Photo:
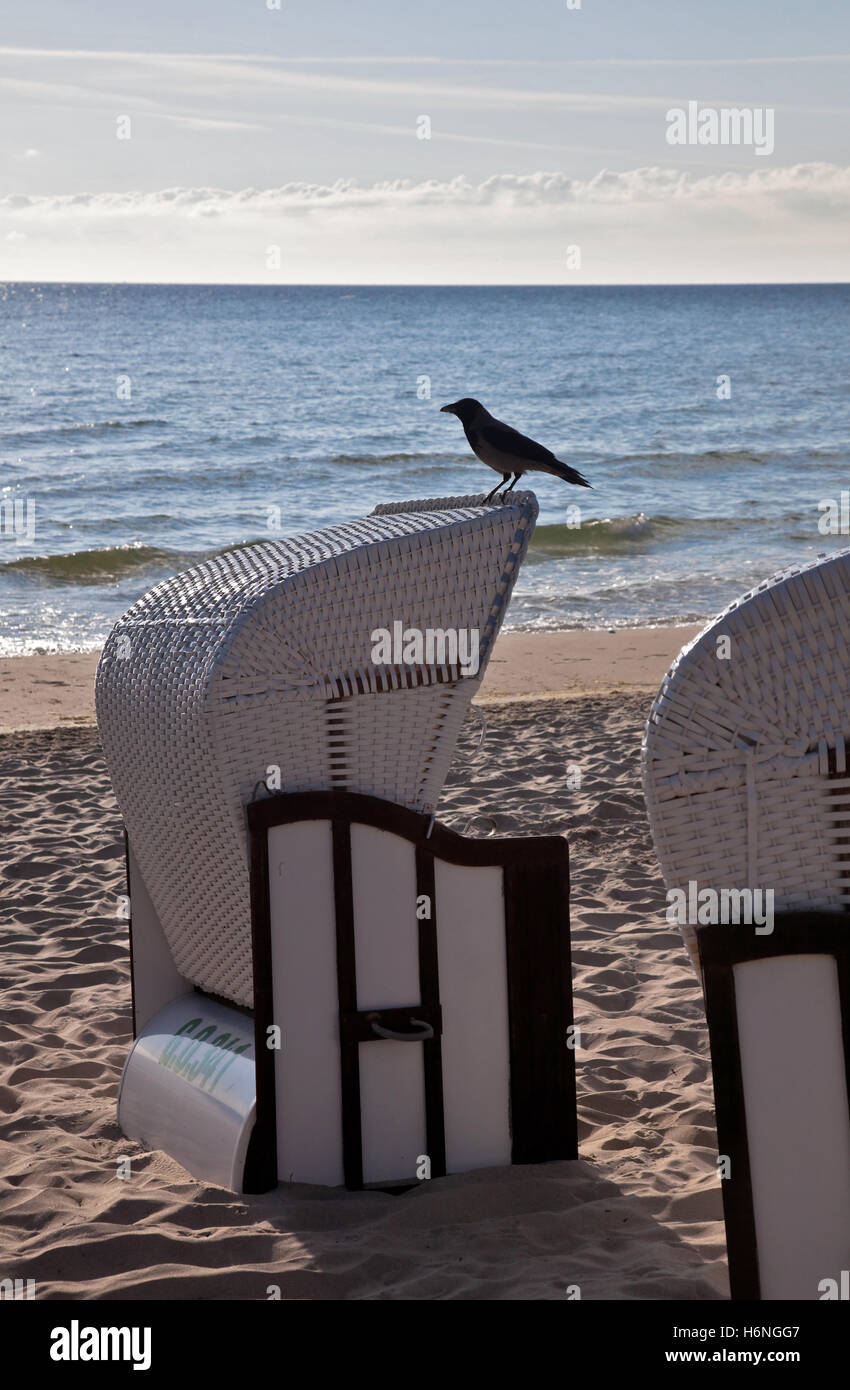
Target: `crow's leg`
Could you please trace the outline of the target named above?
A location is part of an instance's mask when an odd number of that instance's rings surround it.
[[[504,486],[511,474],[509,473],[504,473],[500,482],[484,500],[485,504],[491,501],[491,500],[500,489]]]
[[[513,480],[510,485],[506,490],[503,496],[507,496],[511,492],[523,474],[519,473],[515,473],[513,476]]]

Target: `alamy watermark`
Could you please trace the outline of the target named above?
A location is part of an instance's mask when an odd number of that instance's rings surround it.
[[[678,107],[669,109],[666,114],[666,142],[671,145],[734,145],[753,146],[756,156],[770,156],[774,150],[774,108],[701,107],[698,101],[690,100],[686,108]]]
[[[406,628],[401,620],[395,620],[391,628],[377,628],[369,634],[372,645],[371,660],[376,665],[458,666],[463,676],[474,676],[479,668],[479,629]]]
[[[35,498],[22,496],[3,498],[0,502],[0,538],[13,539],[19,544],[35,540]]]
[[[756,935],[770,935],[774,929],[774,889],[699,888],[696,881],[690,880],[685,888],[674,888],[667,891],[666,921],[671,925],[688,925],[741,924],[754,926]]]
[[[842,490],[837,498],[829,498],[821,499],[818,503],[818,510],[821,514],[818,521],[818,531],[823,535],[845,535],[850,534],[850,491]]]
[[[34,1278],[20,1278],[0,1277],[0,1300],[20,1301],[27,1300],[34,1300],[36,1296],[36,1286]]]
[[[69,1326],[58,1325],[51,1330],[50,1358],[54,1361],[119,1361],[132,1362],[133,1370],[148,1370],[151,1365],[151,1327],[125,1326],[101,1327],[82,1325],[78,1319],[72,1319]]]
[[[850,1270],[841,1270],[838,1279],[828,1277],[820,1280],[818,1284],[819,1301],[850,1301]]]

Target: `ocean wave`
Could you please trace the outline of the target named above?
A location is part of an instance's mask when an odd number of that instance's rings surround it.
[[[99,434],[114,430],[131,430],[152,427],[166,427],[169,422],[163,419],[143,417],[129,420],[120,419],[99,421],[84,421],[58,425],[42,425],[29,429],[18,429],[7,434],[0,432],[0,445],[8,447],[70,436],[95,437]]]
[[[630,516],[588,520],[577,525],[551,524],[538,526],[533,534],[528,559],[551,558],[586,551],[602,551],[607,553],[631,549],[655,540],[669,538],[688,529],[693,523],[662,517],[652,518],[641,512]]]
[[[650,516],[641,512],[633,515],[584,521],[579,525],[557,524],[538,525],[533,535],[526,562],[533,568],[559,559],[584,555],[635,556],[648,549],[678,548],[702,537],[712,546],[717,543],[713,538],[739,531],[750,534],[755,531],[778,535],[800,520],[797,516],[775,517],[693,517]],[[106,585],[128,578],[155,580],[242,546],[269,539],[263,535],[231,545],[194,549],[177,545],[174,549],[138,542],[37,555],[17,555],[4,561],[12,547],[0,549],[0,579],[49,585]],[[105,532],[127,526],[127,517],[99,518],[90,529]],[[156,523],[160,530],[180,524],[179,519],[163,513],[143,518],[146,525]],[[60,531],[69,529],[69,524],[58,520],[55,524]]]
[[[648,475],[661,473],[688,474],[703,469],[721,470],[745,467],[759,468],[766,465],[780,469],[816,461],[828,463],[846,463],[850,456],[850,450],[795,446],[790,448],[772,448],[761,450],[739,449],[713,449],[696,452],[672,450],[601,456],[578,466],[590,470],[604,466],[629,465],[637,474]]]
[[[621,616],[611,612],[604,612],[600,609],[590,616],[583,617],[575,614],[549,614],[536,612],[531,616],[521,612],[515,607],[511,607],[505,621],[504,631],[527,632],[599,631],[608,632],[641,629],[665,629],[707,624],[711,614],[684,609],[680,611],[672,609],[659,617],[649,617],[645,615]]]
[[[138,495],[147,489],[196,497],[198,490],[258,482],[261,486],[279,484],[280,476],[276,460],[256,467],[248,463],[241,465],[227,458],[219,461],[197,460],[182,456],[174,462],[190,466],[181,470],[169,471],[161,462],[137,466],[131,471],[116,467],[114,459],[103,454],[79,450],[68,464],[69,472],[63,473],[59,467],[53,467],[50,483],[45,483],[44,475],[35,471],[14,473],[14,485],[24,494],[30,490],[36,495],[58,501],[64,498],[73,498],[78,502],[87,495],[99,500],[107,488],[111,496],[126,493]],[[144,450],[144,458],[158,449],[173,449],[172,443],[154,445]]]
[[[608,456],[604,456],[601,462],[614,465],[623,463],[634,464],[648,464],[681,467],[696,467],[703,464],[713,466],[720,464],[738,465],[743,464],[762,465],[781,458],[781,453],[773,450],[767,452],[744,449],[733,450],[715,449],[693,452],[670,449],[661,451],[639,452]]]
[[[711,542],[715,538],[737,532],[767,534],[773,537],[816,540],[816,520],[808,513],[791,512],[780,515],[754,516],[750,514],[682,517],[662,515],[650,516],[641,512],[634,515],[583,521],[578,525],[558,524],[538,525],[533,535],[529,551],[529,561],[594,552],[612,553],[636,551],[651,546],[687,543],[701,537]]]
[[[39,556],[24,556],[0,564],[0,575],[35,580],[52,584],[102,584],[147,570],[164,570],[171,572],[190,566],[204,558],[204,553],[178,552],[138,543],[99,548]]]
[[[400,464],[414,464],[419,463],[432,466],[454,466],[459,463],[468,464],[470,461],[468,456],[447,456],[445,452],[435,453],[421,453],[399,452],[386,454],[340,454],[329,457],[328,463],[349,466],[362,466],[366,468],[374,466]]]

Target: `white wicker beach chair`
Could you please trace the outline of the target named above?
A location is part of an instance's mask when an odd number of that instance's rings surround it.
[[[684,649],[668,673],[651,708],[643,746],[643,779],[650,824],[667,889],[690,890],[692,904],[703,889],[773,890],[775,910],[847,908],[850,898],[850,779],[847,741],[850,737],[850,551],[783,571],[730,605]],[[682,926],[695,965],[695,921]]]
[[[308,536],[234,551],[159,585],[133,607],[110,635],[97,675],[97,710],[106,757],[127,829],[135,1040],[123,1072],[117,1113],[124,1134],[176,1157],[194,1175],[235,1190],[264,1191],[280,1179],[348,1185],[409,1183],[476,1166],[577,1156],[566,840],[558,838],[471,841],[435,824],[433,813],[465,712],[480,683],[537,513],[532,493],[493,507],[477,497],[429,500],[380,508],[369,518]]]
[[[514,493],[505,505],[484,505],[482,496],[412,501],[380,507],[366,518],[303,536],[236,549],[163,582],[142,597],[112,629],[98,668],[95,703],[105,756],[129,839],[134,925],[141,900],[147,904],[145,958],[158,948],[155,915],[171,957],[144,992],[141,970],[134,969],[136,1027],[192,984],[244,1007],[253,1004],[248,839],[245,810],[264,783],[273,791],[342,790],[383,798],[415,811],[433,813],[465,713],[478,689],[538,512],[533,493]],[[421,632],[476,631],[479,639],[479,670],[468,676],[439,649],[422,659],[375,664],[373,632],[396,625]]]

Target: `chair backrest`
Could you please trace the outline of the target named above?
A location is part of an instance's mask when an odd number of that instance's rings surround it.
[[[732,604],[685,648],[669,671],[651,708],[643,746],[643,778],[650,824],[667,889],[772,891],[775,910],[850,907],[850,858],[847,840],[850,794],[847,742],[850,738],[850,551],[781,572]],[[684,925],[686,939],[695,959],[695,922]]]
[[[271,791],[338,789],[374,795],[418,811],[434,811],[464,716],[481,680],[538,512],[533,493],[519,493],[503,505],[484,505],[482,497],[428,499],[383,506],[368,518],[291,539],[263,543],[228,552],[161,583],[140,599],[115,626],[104,648],[96,683],[97,716],[108,767],[136,861],[180,975],[210,992],[247,1006],[252,1002],[248,844],[244,810],[265,783]],[[461,660],[470,654],[477,640],[477,669]]]

